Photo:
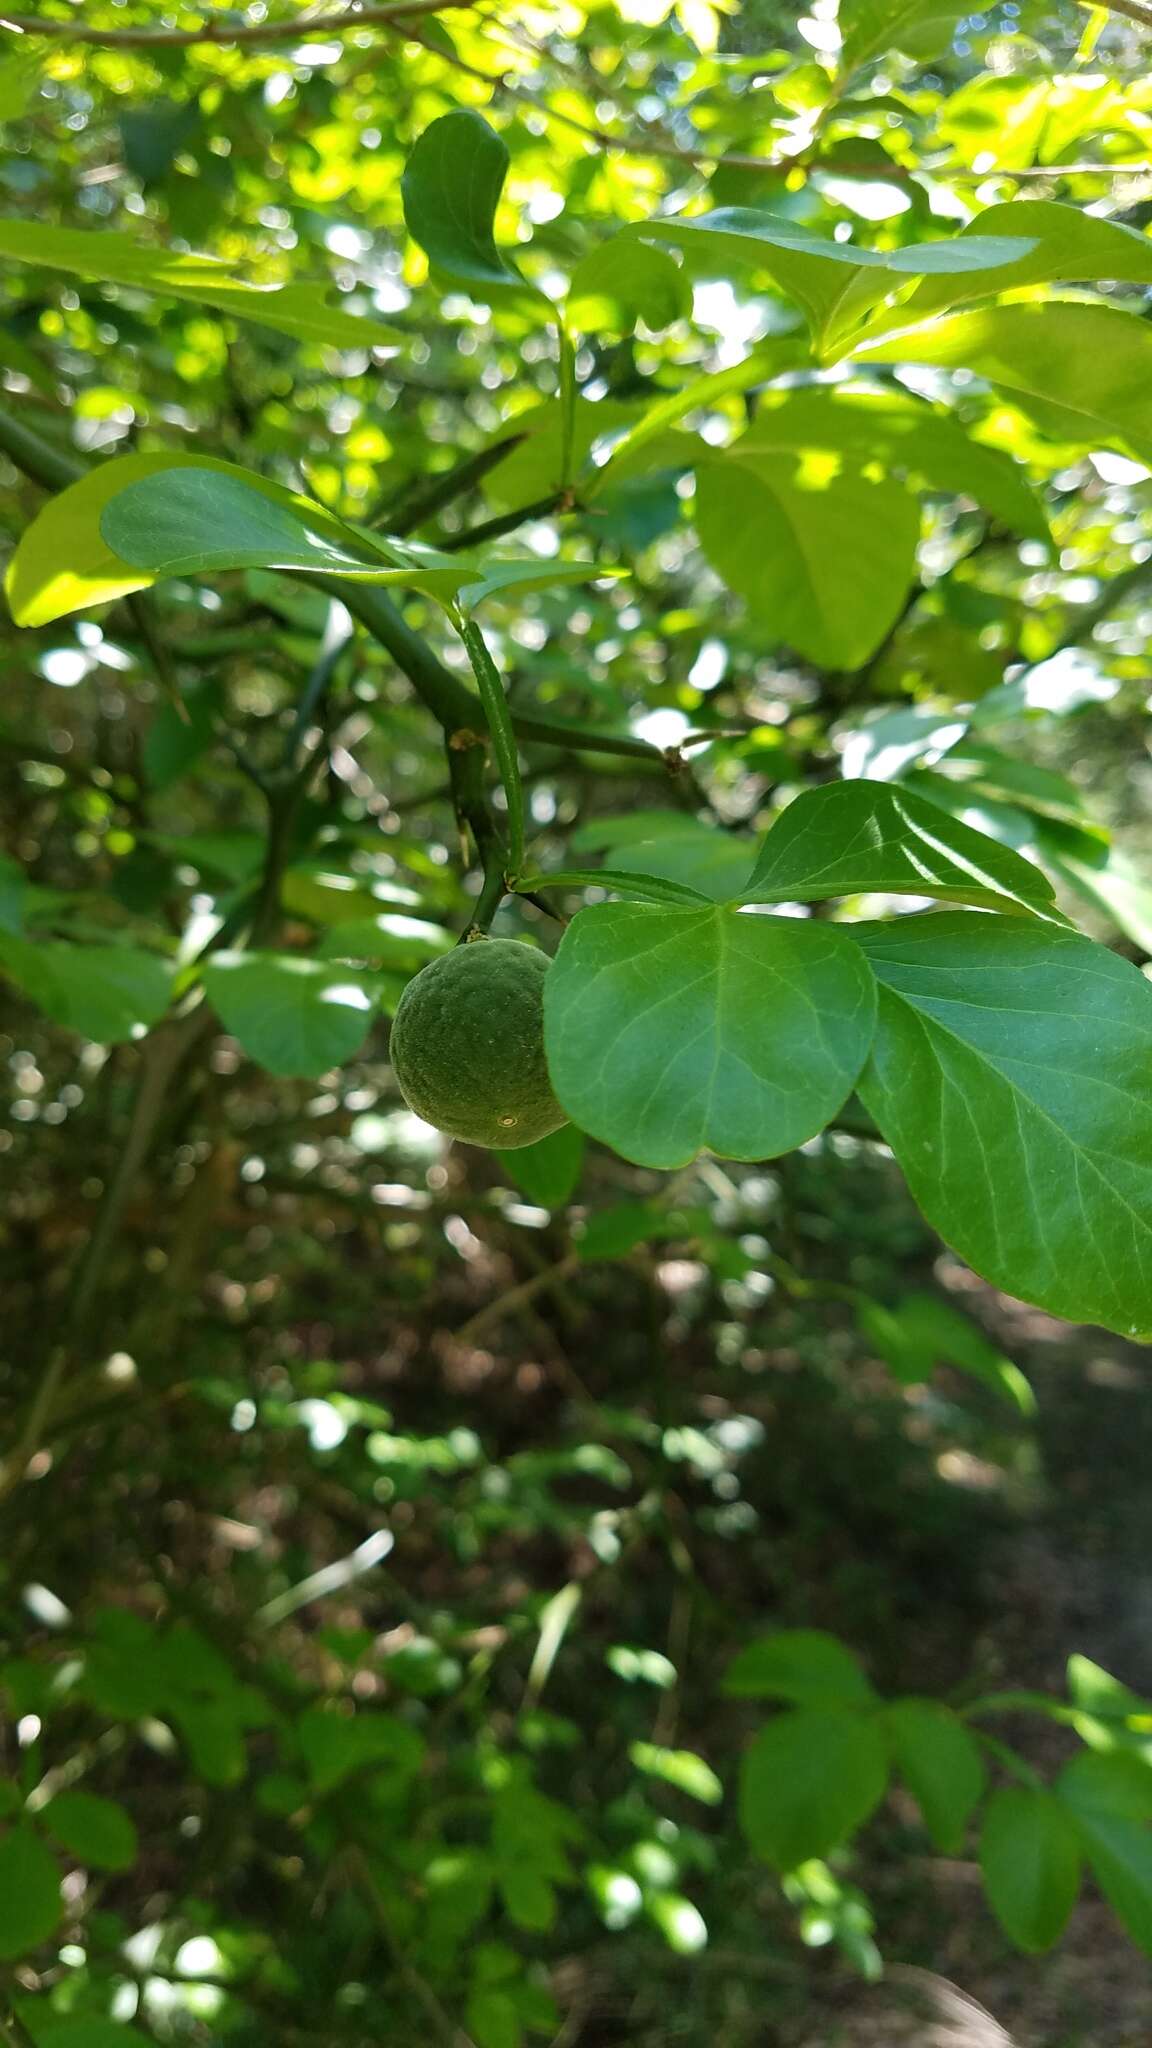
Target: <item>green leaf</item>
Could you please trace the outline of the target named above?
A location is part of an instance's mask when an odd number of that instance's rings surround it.
[[[282,898],[285,908],[318,921],[329,915],[332,922],[320,937],[316,958],[364,961],[402,975],[413,975],[432,959],[454,949],[455,936],[441,926],[402,913],[384,912],[372,917],[356,915],[346,918],[338,914],[338,892],[334,890],[327,906],[322,900],[329,893],[321,888],[312,891],[307,884],[314,879],[319,885],[323,877],[297,877],[297,886],[292,886],[292,870],[286,875]],[[360,891],[349,891],[354,907],[364,902]]]
[[[84,945],[54,940],[27,941],[0,931],[0,971],[14,982],[57,1024],[99,1044],[111,1044],[140,1036],[163,1016],[171,999],[173,966],[158,955],[119,945]]]
[[[1097,1882],[1130,1936],[1147,1953],[1152,1955],[1152,1828],[1152,1766],[1132,1754],[1116,1753],[1080,1755],[1062,1773],[1056,1787],[1057,1796],[1071,1816]]]
[[[448,277],[478,289],[478,296],[536,293],[503,258],[494,240],[494,222],[510,159],[506,145],[477,111],[458,107],[433,122],[418,139],[409,156],[401,182],[405,220],[411,237],[423,248],[431,263]]]
[[[1142,459],[1152,460],[1152,329],[1140,316],[1112,307],[1068,300],[994,306],[953,314],[930,326],[911,330],[856,351],[860,362],[924,363],[947,368],[965,368],[1013,394],[1018,404],[1045,430],[1092,447],[1118,445]]]
[[[8,569],[6,586],[15,622],[30,627],[147,587],[162,577],[242,567],[281,568],[297,575],[322,574],[370,584],[409,586],[445,604],[454,601],[469,609],[499,591],[583,580],[601,572],[592,565],[535,558],[478,560],[348,525],[314,502],[241,467],[206,457],[132,455],[112,459],[50,501],[24,534]]]
[[[1040,1953],[1052,1947],[1063,1930],[1079,1892],[1081,1856],[1077,1833],[1058,1800],[1046,1790],[1015,1786],[997,1789],[988,1802],[982,1831],[980,1855],[984,1885],[995,1915],[1013,1943],[1027,1953]]]
[[[809,901],[862,893],[929,896],[1011,913],[1028,912],[1047,919],[1056,916],[1053,886],[1043,872],[1008,848],[969,827],[939,807],[888,783],[859,780],[835,783],[803,793],[790,804],[766,835],[745,893],[746,902]]]
[[[630,1746],[629,1755],[633,1764],[645,1774],[655,1777],[703,1803],[711,1805],[719,1804],[724,1796],[722,1783],[710,1766],[696,1752],[672,1749],[645,1742],[635,1742]]]
[[[655,1203],[620,1202],[594,1213],[583,1227],[577,1242],[578,1255],[583,1262],[622,1258],[643,1243],[680,1238],[690,1233],[689,1221],[683,1212],[668,1209]]]
[[[623,233],[673,243],[713,269],[759,270],[802,305],[815,338],[829,337],[838,327],[841,308],[849,293],[854,317],[911,276],[983,269],[1009,263],[1027,252],[1017,238],[959,238],[919,243],[882,251],[822,238],[779,214],[746,207],[731,207],[696,216],[660,218],[628,227]],[[865,271],[876,275],[872,291],[857,289]]]
[[[666,252],[626,237],[618,237],[587,253],[574,270],[569,289],[566,314],[573,325],[585,331],[631,334],[638,320],[655,333],[678,319],[688,317],[692,309],[692,289],[682,270]]]
[[[1065,1767],[1058,1782],[1058,1795],[1069,1809],[1082,1819],[1121,1818],[1133,1823],[1152,1822],[1152,1764],[1128,1752],[1113,1752],[1105,1754],[1082,1753]]]
[[[884,1710],[884,1723],[892,1744],[895,1764],[921,1810],[926,1827],[936,1847],[944,1854],[958,1854],[963,1846],[967,1823],[984,1790],[985,1772],[978,1745],[961,1720],[946,1706],[929,1700],[907,1699],[895,1702]]]
[[[46,1805],[39,1816],[42,1824],[55,1839],[84,1863],[98,1869],[122,1871],[132,1867],[139,1852],[135,1825],[123,1807],[112,1800],[81,1790],[62,1792]]]
[[[386,1766],[407,1779],[420,1769],[424,1748],[420,1735],[396,1716],[361,1709],[353,1716],[318,1708],[307,1709],[297,1722],[297,1738],[314,1787],[318,1794],[326,1794],[351,1776],[374,1767]]]
[[[730,902],[742,896],[755,854],[755,841],[741,834],[718,830],[693,819],[681,816],[675,829],[662,830],[651,839],[632,836],[620,844],[609,847],[608,864],[617,871],[634,872],[688,886],[714,902]],[[643,830],[643,814],[634,821]]]
[[[202,976],[206,992],[224,1026],[252,1059],[272,1073],[285,1076],[316,1076],[352,1058],[360,1050],[370,1026],[375,1008],[370,978],[339,964],[274,953],[220,952],[207,961]]]
[[[984,210],[962,229],[958,241],[970,236],[1018,234],[1029,238],[1032,248],[986,278],[977,273],[926,277],[902,305],[886,318],[886,326],[896,321],[902,326],[933,317],[971,299],[1026,286],[1062,281],[1083,283],[1113,280],[1152,284],[1152,240],[1141,231],[1056,201],[1017,199]]]
[[[848,73],[893,50],[926,59],[949,47],[954,31],[971,10],[966,0],[842,0],[839,22],[843,39],[840,56],[841,69]]]
[[[1147,1722],[1152,1715],[1152,1704],[1134,1692],[1093,1661],[1082,1655],[1074,1653],[1069,1657],[1067,1667],[1067,1684],[1069,1697],[1075,1706],[1096,1718],[1112,1719],[1122,1722],[1137,1719]]]
[[[123,285],[224,312],[302,340],[350,348],[368,348],[396,342],[395,330],[373,319],[359,316],[328,302],[335,289],[327,284],[264,284],[245,279],[213,257],[150,247],[104,228],[90,230],[55,227],[38,220],[0,220],[0,256],[104,283]]]
[[[881,983],[879,1021],[872,1058],[860,1082],[860,1095],[903,1167],[912,1192],[933,1227],[991,1283],[1072,1320],[1095,1322],[1134,1338],[1152,1334],[1152,987],[1129,963],[1075,934],[1037,923],[961,915],[907,917],[888,927],[855,928]]]
[[[751,448],[738,441],[731,451],[698,466],[695,518],[701,545],[711,565],[733,591],[747,601],[753,620],[774,645],[788,645],[811,661],[836,669],[859,668],[875,651],[900,616],[913,577],[920,526],[920,507],[897,482],[873,479],[857,469]]]
[[[200,466],[205,458],[174,455],[129,455],[106,462],[47,502],[22,536],[6,572],[5,586],[13,618],[19,626],[36,627],[78,610],[145,588],[153,580],[146,572],[133,571],[115,555],[101,535],[99,521],[104,506],[130,482],[181,464]]]
[[[949,802],[972,797],[1014,804],[1041,818],[1073,826],[1079,836],[1090,824],[1082,791],[1067,777],[1029,761],[1005,754],[1001,749],[968,736],[948,752],[934,772],[934,783],[946,779],[956,785]]]
[[[863,957],[844,934],[827,925],[711,909],[662,909],[610,903],[581,911],[566,932],[545,984],[546,1047],[554,1090],[574,1122],[638,1164],[668,1168],[686,1164],[706,1147],[728,1158],[759,1159],[788,1151],[819,1131],[846,1099],[866,1057],[873,1029],[873,994]]]
[[[198,680],[181,693],[182,716],[175,703],[164,702],[157,710],[147,731],[141,752],[143,770],[150,789],[158,793],[183,776],[213,744],[224,703],[223,691],[216,676]]]
[[[639,902],[675,907],[688,907],[705,903],[708,899],[703,893],[687,884],[657,875],[621,869],[605,868],[601,869],[569,869],[522,876],[517,882],[517,893],[531,893],[552,888],[574,888],[597,887]]]
[[[497,1150],[494,1155],[507,1176],[531,1201],[551,1209],[562,1208],[569,1202],[579,1181],[583,1165],[585,1146],[584,1134],[569,1122],[559,1130],[532,1145],[509,1152]]]
[[[500,444],[516,436],[516,444],[489,473],[486,485],[495,505],[517,507],[547,496],[560,486],[564,406],[552,399],[527,406],[502,422],[490,439]],[[594,401],[578,395],[571,419],[569,457],[574,469],[586,465],[593,449],[618,439],[637,418],[636,404],[607,398]],[[599,472],[593,469],[588,478],[588,488],[593,490]]]
[[[969,496],[1016,533],[1045,540],[1050,538],[1045,514],[1021,464],[1005,452],[973,440],[953,415],[910,395],[842,384],[762,394],[752,428],[729,447],[733,454],[790,451],[811,455],[815,452],[855,465],[878,464],[886,473],[899,472],[913,487]]]
[[[383,568],[353,533],[307,500],[286,493],[270,495],[262,479],[238,470],[224,471],[214,466],[173,468],[130,483],[105,506],[100,518],[101,535],[118,559],[157,578],[245,567],[256,567],[377,577]],[[394,569],[389,580],[400,580]]]
[[[799,1705],[869,1705],[876,1697],[856,1657],[840,1640],[824,1631],[795,1629],[775,1631],[748,1644],[731,1663],[724,1681],[725,1691],[737,1697],[782,1699]]]
[[[479,2048],[519,2048],[524,2038],[517,2004],[511,1993],[490,1987],[478,1987],[470,1992],[466,2007],[466,2020],[469,2033]]]
[[[1039,850],[1050,868],[1083,898],[1102,910],[1107,918],[1146,955],[1152,956],[1152,883],[1138,865],[1112,847],[1103,845],[1090,851],[1084,840],[1074,852],[1063,838],[1041,828],[1038,837]]]
[[[662,460],[669,429],[690,413],[712,409],[720,401],[799,366],[808,356],[798,337],[778,336],[752,350],[741,362],[691,380],[679,390],[645,409],[642,418],[621,437],[608,460],[586,484],[583,495],[589,502],[624,479],[642,472],[656,451],[655,459]]]
[[[13,1960],[34,1950],[54,1934],[62,1913],[59,1870],[52,1855],[30,1828],[20,1825],[0,1835],[0,1959]]]
[[[740,1790],[740,1814],[743,1831],[755,1851],[784,1872],[826,1854],[849,1839],[878,1806],[886,1791],[889,1761],[879,1724],[847,1709],[822,1706],[788,1712],[773,1720],[757,1737],[743,1759]]]
[[[1020,1368],[997,1351],[972,1322],[944,1301],[930,1294],[912,1294],[902,1299],[893,1310],[871,1301],[861,1301],[858,1311],[861,1327],[903,1384],[918,1385],[931,1378],[937,1364],[943,1362],[984,1384],[1028,1418],[1036,1414],[1036,1401],[1030,1384]]]
[[[939,759],[953,744],[962,739],[968,727],[968,714],[951,707],[946,709],[921,707],[868,714],[844,736],[842,767],[845,778],[886,782],[900,780],[914,762]]]
[[[155,494],[143,502],[154,510],[178,491],[176,472],[212,473],[259,496],[294,520],[297,541],[301,528],[315,531],[320,545],[341,550],[350,531],[320,507],[238,466],[202,456],[134,454],[110,459],[48,502],[24,533],[7,571],[6,588],[14,620],[29,628],[149,586],[157,574],[146,563],[133,567],[120,556],[101,530],[103,515],[110,504],[140,484],[154,485]],[[141,531],[137,521],[130,530],[147,553],[151,546],[145,520]],[[205,487],[203,480],[193,491],[201,503]],[[198,545],[205,537],[202,528],[195,536]]]

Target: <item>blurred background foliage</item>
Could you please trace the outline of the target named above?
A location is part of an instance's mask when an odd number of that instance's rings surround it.
[[[539,1165],[446,1146],[398,1100],[382,1016],[355,1062],[313,1080],[275,1079],[217,1033],[167,1086],[155,1144],[112,1243],[84,1252],[127,1140],[142,1054],[57,1026],[4,990],[0,1386],[14,1437],[70,1313],[75,1353],[28,1480],[3,1502],[4,1814],[27,1813],[0,1860],[8,2038],[46,2048],[186,2043],[750,2044],[927,2041],[931,2022],[897,2015],[918,1980],[862,1991],[884,1956],[956,1980],[1032,2048],[1138,2048],[1152,2025],[1146,1970],[1087,1896],[1054,1962],[1013,1959],[965,1860],[933,1854],[915,1806],[895,1797],[853,1850],[778,1882],[740,1841],[731,1790],[753,1712],[718,1683],[740,1645],[771,1627],[828,1628],[856,1648],[881,1690],[965,1698],[994,1686],[1061,1687],[1064,1656],[1082,1650],[1147,1691],[1149,1397],[1139,1352],[995,1297],[933,1242],[883,1151],[843,1129],[766,1168],[700,1163],[669,1182],[593,1148]],[[926,492],[919,583],[881,649],[857,672],[820,671],[777,644],[700,555],[678,456],[580,510],[551,490],[556,345],[529,308],[439,288],[403,228],[399,178],[415,136],[453,106],[483,109],[512,152],[496,239],[549,292],[617,226],[677,203],[762,206],[821,233],[886,248],[950,231],[1000,200],[1053,197],[1136,228],[1152,219],[1152,84],[1137,20],[1069,5],[937,9],[934,37],[890,50],[886,27],[844,84],[834,8],[653,0],[452,11],[267,35],[287,5],[229,15],[250,41],[190,40],[195,10],[43,0],[62,32],[2,37],[0,178],[7,217],[209,252],[257,283],[314,283],[378,325],[377,346],[334,347],[190,300],[5,261],[0,286],[3,410],[70,456],[192,447],[250,464],[350,517],[442,541],[514,520],[519,544],[626,569],[620,581],[494,601],[490,629],[519,708],[691,750],[689,770],[552,736],[524,756],[542,864],[650,838],[755,830],[783,792],[842,772],[905,777],[1048,862],[1086,926],[1141,963],[1152,949],[1147,644],[1152,615],[1152,494],[1141,462],[1077,445],[962,371],[948,385],[975,437],[1026,464],[1055,540],[1021,539],[962,495]],[[323,773],[294,817],[279,943],[347,958],[351,922],[385,1001],[467,922],[476,879],[462,872],[439,736],[388,658],[325,598],[257,571],[4,638],[0,928],[195,954],[261,866],[267,821],[260,782],[319,663],[328,662]],[[708,272],[659,334],[599,294],[576,360],[586,436],[798,325],[792,301]],[[4,456],[0,524],[15,541],[44,491]],[[1019,1737],[1041,1771],[1064,1756],[1059,1726]],[[740,393],[713,401],[717,437],[753,412]],[[499,928],[548,933],[530,904]]]

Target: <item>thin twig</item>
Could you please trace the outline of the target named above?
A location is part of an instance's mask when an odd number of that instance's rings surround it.
[[[346,9],[293,17],[285,21],[238,24],[232,16],[210,17],[202,26],[192,29],[109,29],[92,27],[79,19],[69,22],[5,12],[0,15],[0,26],[21,34],[36,35],[106,48],[190,47],[205,44],[228,46],[310,41],[314,37],[367,28],[401,28],[407,19],[469,5],[471,0],[393,0],[393,4],[366,6],[354,14]]]
[[[452,1333],[452,1342],[457,1345],[473,1344],[495,1324],[533,1300],[540,1292],[545,1292],[557,1282],[571,1277],[580,1268],[580,1260],[574,1255],[569,1255],[508,1290],[488,1304]]]
[[[397,1936],[383,1895],[364,1851],[356,1845],[349,1852],[349,1860],[372,1907],[382,1935],[397,1971],[421,2005],[447,2048],[476,2048],[470,2037],[457,2026],[432,1987],[408,1959]]]
[[[0,2038],[7,2048],[36,2048],[36,2043],[20,2017],[10,2005],[6,1997],[0,2001]]]
[[[527,521],[547,517],[559,509],[569,509],[566,492],[556,490],[532,503],[495,516],[462,532],[439,538],[437,544],[443,552],[461,552],[489,542],[515,530]]]
[[[622,134],[585,122],[539,97],[537,92],[508,75],[484,71],[444,45],[431,41],[413,27],[405,35],[454,69],[504,95],[533,107],[545,119],[560,125],[602,148],[638,159],[658,157],[710,170],[719,168],[785,176],[792,171],[824,171],[830,176],[906,182],[927,174],[947,177],[954,182],[982,182],[990,176],[1030,179],[1093,173],[1111,176],[1152,171],[1152,162],[1118,165],[1087,163],[1012,168],[1003,166],[979,172],[932,164],[902,165],[890,160],[878,167],[875,161],[840,160],[825,165],[816,154],[771,156],[714,150],[702,145],[686,145],[647,131]],[[1138,17],[1152,26],[1152,13]],[[1133,8],[1143,0],[1127,0]]]
[[[353,630],[344,623],[344,608],[334,599],[329,607],[318,655],[300,700],[286,747],[286,767],[297,766],[304,738],[327,692],[337,666],[345,651],[353,643]]]
[[[0,1470],[0,1501],[19,1486],[42,1437],[104,1273],[106,1256],[160,1120],[176,1072],[200,1037],[212,1026],[212,1013],[204,1005],[180,1018],[167,1021],[150,1033],[142,1048],[142,1066],[128,1134],[74,1280],[63,1335],[53,1349],[31,1399],[13,1449]]]
[[[370,526],[385,526],[392,535],[403,536],[415,531],[457,498],[475,487],[489,471],[505,459],[526,437],[523,431],[511,433],[467,456],[450,468],[399,496],[382,498],[365,516],[363,523]]]

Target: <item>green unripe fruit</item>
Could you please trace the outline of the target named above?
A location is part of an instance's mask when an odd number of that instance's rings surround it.
[[[543,1027],[543,989],[549,963],[545,955],[518,941],[485,939],[463,945],[427,964],[405,988],[391,1030],[390,1057],[404,1100],[419,1117],[455,1138],[481,1146],[508,1149],[531,1145],[568,1121],[551,1089],[545,1058]]]

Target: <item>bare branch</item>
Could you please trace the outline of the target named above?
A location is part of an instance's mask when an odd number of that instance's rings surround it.
[[[353,12],[344,8],[277,21],[237,25],[233,17],[213,16],[195,29],[110,29],[94,27],[80,19],[65,21],[5,12],[0,15],[0,26],[15,32],[107,48],[189,47],[206,44],[224,47],[306,41],[319,35],[340,34],[363,28],[401,29],[408,18],[427,15],[470,4],[470,0],[390,0],[390,4],[370,5]]]

